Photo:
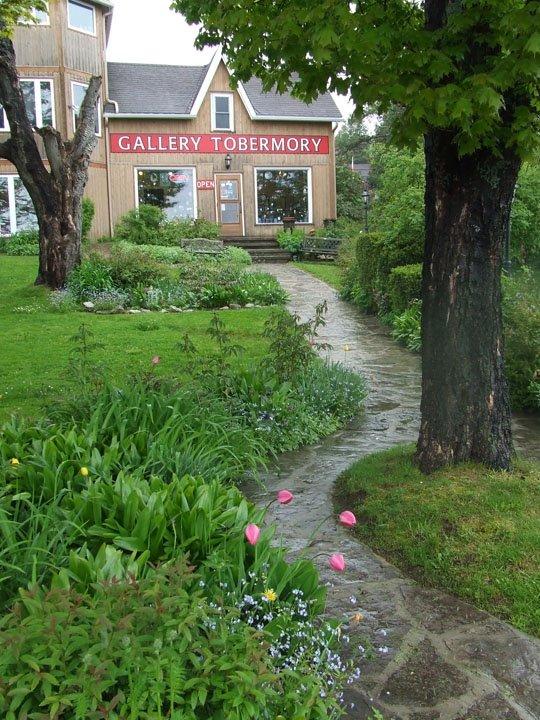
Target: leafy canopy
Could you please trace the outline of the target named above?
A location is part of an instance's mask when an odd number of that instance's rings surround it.
[[[0,33],[0,37],[10,35],[15,25],[21,22],[30,23],[35,21],[35,11],[47,11],[47,6],[45,0],[1,0]]]
[[[528,153],[536,143],[539,126],[540,96],[540,0],[427,0],[426,4],[413,0],[320,0],[316,3],[292,0],[173,0],[173,7],[184,14],[188,22],[203,24],[197,39],[198,47],[221,45],[236,79],[243,81],[254,75],[262,79],[264,88],[291,89],[296,96],[307,101],[328,90],[350,95],[358,107],[368,104],[381,114],[397,103],[405,109],[396,124],[397,139],[407,143],[433,128],[448,130],[463,154],[484,146],[497,150],[512,144],[522,154]],[[422,5],[443,9],[443,20],[439,29],[426,26]]]

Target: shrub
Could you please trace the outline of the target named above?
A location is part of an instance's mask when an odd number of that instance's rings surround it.
[[[422,279],[422,263],[409,265],[397,266],[391,270],[388,282],[388,294],[389,304],[391,311],[399,313],[403,312],[410,306],[413,301],[421,299]]]
[[[114,285],[110,266],[106,259],[101,256],[93,253],[88,259],[84,261],[72,271],[68,278],[67,285],[71,294],[76,300],[80,302],[88,300],[88,295],[99,292],[112,290]]]
[[[82,201],[82,217],[81,238],[84,243],[87,240],[91,229],[95,213],[95,206],[93,202],[90,198],[85,197]]]
[[[280,247],[294,254],[300,253],[305,237],[304,231],[298,228],[295,228],[291,230],[287,230],[283,229],[277,232],[276,238]]]
[[[165,218],[164,212],[161,208],[151,205],[140,204],[138,208],[128,211],[119,221],[115,229],[115,236],[120,239],[127,240],[132,243],[137,244],[158,244],[159,232]]]
[[[223,252],[222,258],[225,262],[229,262],[236,265],[244,266],[248,266],[252,264],[252,260],[251,256],[247,250],[234,246],[227,246]]]
[[[421,303],[418,301],[413,301],[411,305],[405,310],[402,313],[392,316],[391,324],[393,329],[392,334],[395,339],[403,344],[409,349],[416,352],[420,351],[422,342],[421,339]]]
[[[12,256],[34,256],[39,255],[39,231],[36,229],[19,232],[4,238],[0,238],[0,253]]]
[[[511,399],[513,408],[534,411],[540,410],[540,312],[534,280],[526,273],[516,279],[506,279],[504,283],[504,292],[503,309],[506,351],[506,371],[510,386]]]
[[[156,260],[150,257],[146,253],[136,250],[132,250],[125,252],[121,247],[115,246],[112,251],[110,258],[106,261],[109,268],[113,284],[115,288],[129,291],[141,285],[146,286],[151,286],[159,280],[169,277],[167,268]]]
[[[136,245],[123,241],[118,243],[117,247],[122,253],[127,254],[132,252],[141,253],[160,263],[169,264],[179,264],[192,258],[191,254],[187,251],[179,247],[156,245],[146,245],[142,244]]]
[[[337,212],[338,216],[358,221],[364,219],[365,209],[363,198],[363,193],[365,186],[363,178],[353,170],[346,166],[338,166],[336,169]]]

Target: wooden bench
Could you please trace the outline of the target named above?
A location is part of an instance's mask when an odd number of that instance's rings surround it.
[[[303,257],[322,258],[327,258],[336,259],[341,241],[341,238],[328,238],[313,236],[306,236],[301,249],[301,254]]]
[[[215,257],[221,255],[224,250],[224,242],[220,239],[192,238],[194,239],[185,239],[180,242],[180,247],[195,255]]]

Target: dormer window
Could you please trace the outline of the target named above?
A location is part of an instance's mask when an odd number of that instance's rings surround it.
[[[68,28],[92,35],[96,35],[95,10],[93,6],[78,0],[68,0]]]
[[[229,93],[213,93],[211,96],[211,104],[212,122],[211,131],[234,131],[234,116],[233,95]]]

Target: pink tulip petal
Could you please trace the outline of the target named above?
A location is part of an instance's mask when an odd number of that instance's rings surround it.
[[[352,527],[357,524],[357,520],[354,514],[350,510],[346,510],[339,515],[339,520],[341,524],[347,527]]]
[[[329,559],[329,564],[332,569],[338,572],[343,572],[346,568],[346,563],[345,559],[343,555],[339,553],[334,553]]]
[[[246,528],[245,532],[245,536],[250,545],[256,545],[259,539],[260,535],[260,529],[257,525],[250,523]]]
[[[294,498],[293,494],[288,490],[282,490],[278,492],[277,497],[278,502],[283,505],[287,505],[292,502]]]

